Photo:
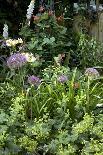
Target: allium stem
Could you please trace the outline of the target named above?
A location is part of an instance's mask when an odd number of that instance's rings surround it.
[[[31,122],[33,117],[32,112],[32,101],[31,103]]]

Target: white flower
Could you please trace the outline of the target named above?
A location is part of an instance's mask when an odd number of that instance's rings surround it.
[[[8,25],[6,24],[4,24],[3,32],[3,36],[6,40],[8,37]]]
[[[26,16],[28,20],[30,20],[33,13],[34,7],[34,2],[36,1],[32,0],[30,3],[30,5],[28,7]]]
[[[36,60],[36,59],[32,53],[22,53],[22,56],[23,54],[26,58],[27,62],[35,62]]]
[[[21,38],[20,38],[18,38],[18,43],[21,43],[22,45],[23,41]]]
[[[16,46],[18,44],[22,44],[23,42],[24,41],[20,38],[16,39],[18,40],[14,39],[15,40],[11,39],[6,40],[6,45],[10,47],[12,46]]]
[[[6,44],[7,46],[11,46],[12,40],[13,39],[8,39],[7,41],[6,39]]]

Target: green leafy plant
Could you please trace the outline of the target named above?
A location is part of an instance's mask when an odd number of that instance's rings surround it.
[[[58,56],[58,54],[63,53],[68,53],[70,48],[71,42],[72,41],[68,41],[67,36],[66,34],[67,30],[65,27],[58,25],[55,15],[53,15],[53,12],[50,16],[49,14],[50,10],[49,12],[45,11],[45,12],[41,14],[36,14],[38,15],[34,16],[34,28],[32,29],[26,25],[23,27],[22,28],[20,34],[25,39],[26,45],[26,50],[31,51],[33,53],[37,53],[44,59],[44,63],[45,65],[51,62],[52,61],[54,56]]]
[[[87,67],[97,66],[101,66],[103,65],[102,63],[103,55],[102,48],[102,44],[98,42],[97,42],[95,38],[91,38],[85,35],[86,34],[81,34],[78,45],[77,52],[79,53],[77,53],[79,58],[80,64],[80,66],[84,68]]]

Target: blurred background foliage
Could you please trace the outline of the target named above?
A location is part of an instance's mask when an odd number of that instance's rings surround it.
[[[18,34],[18,32],[22,24],[25,20],[26,18],[25,13],[26,15],[26,11],[30,2],[30,0],[25,0],[27,1],[21,0],[0,0],[0,34],[2,34],[3,24],[6,22],[8,24],[9,28],[9,32],[13,34]],[[65,15],[65,19],[66,17],[70,17],[71,18],[72,16],[73,10],[72,12],[73,6],[73,1],[71,0],[36,0],[34,14],[38,13],[39,6],[41,5],[47,7],[48,7],[52,10],[54,11],[55,9],[55,12],[56,16]],[[67,23],[66,27],[68,25]]]

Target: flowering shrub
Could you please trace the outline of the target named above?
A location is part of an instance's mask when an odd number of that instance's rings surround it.
[[[28,53],[30,52],[34,54],[35,53],[39,54],[42,59],[44,60],[43,63],[43,67],[48,66],[48,64],[52,63],[53,57],[58,56],[58,54],[64,53],[68,53],[68,52],[70,48],[70,42],[68,43],[66,32],[67,30],[65,27],[61,26],[57,23],[55,15],[53,11],[46,7],[40,6],[40,8],[37,14],[35,15],[33,15],[34,3],[35,2],[31,1],[30,5],[27,11],[27,20],[29,20],[29,25],[24,25],[21,29],[20,35],[23,37],[26,43],[26,45],[25,49]],[[33,22],[30,22],[30,18],[31,20]]]

